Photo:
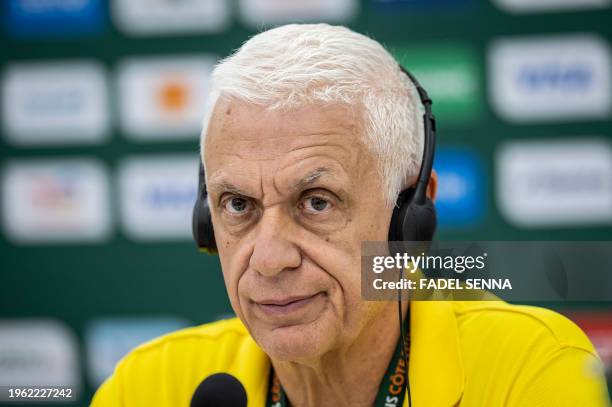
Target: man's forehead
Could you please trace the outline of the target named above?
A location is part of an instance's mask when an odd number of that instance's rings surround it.
[[[249,189],[253,190],[265,178],[273,178],[277,187],[286,191],[303,187],[320,179],[329,178],[350,182],[364,166],[372,165],[361,139],[354,113],[344,106],[307,106],[289,111],[269,111],[262,107],[239,102],[224,101],[215,108],[205,147],[208,186],[212,189],[230,190],[247,188],[249,182],[253,184]]]
[[[359,143],[361,139],[361,133],[355,109],[342,105],[326,105],[310,104],[290,109],[279,109],[271,110],[263,106],[235,100],[224,100],[219,101],[213,110],[206,140],[206,147],[228,149],[240,147],[246,148],[275,147],[285,146],[289,143],[298,143],[304,141],[303,137],[322,135],[341,136],[345,137],[344,143]]]

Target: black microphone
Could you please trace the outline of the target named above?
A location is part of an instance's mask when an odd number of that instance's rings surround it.
[[[247,407],[247,396],[244,387],[238,379],[231,375],[226,373],[218,373],[210,376],[201,382],[195,391],[190,404],[191,407]]]

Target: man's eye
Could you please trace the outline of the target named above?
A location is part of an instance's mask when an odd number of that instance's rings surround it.
[[[233,214],[241,214],[245,213],[248,209],[249,205],[249,201],[245,198],[239,197],[235,197],[226,201],[225,205],[225,209],[229,212]]]
[[[309,197],[304,200],[303,205],[307,211],[316,213],[319,212],[323,212],[328,209],[329,209],[331,205],[329,201],[321,197],[313,196],[314,197]]]

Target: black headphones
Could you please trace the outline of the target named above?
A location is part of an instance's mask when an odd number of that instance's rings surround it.
[[[388,241],[432,241],[435,232],[437,223],[436,211],[433,203],[427,196],[427,186],[431,177],[435,148],[435,118],[431,110],[432,101],[425,90],[413,75],[400,65],[401,70],[407,75],[417,90],[422,104],[425,110],[423,117],[424,123],[424,139],[422,163],[415,186],[403,190],[399,195],[392,215],[388,237]],[[210,254],[218,253],[215,238],[210,209],[208,205],[205,174],[203,165],[200,161],[197,198],[194,207],[192,221],[192,230],[194,239],[199,249]]]

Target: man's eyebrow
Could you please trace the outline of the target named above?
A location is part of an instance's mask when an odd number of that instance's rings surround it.
[[[302,190],[313,184],[320,178],[325,175],[328,175],[334,172],[334,171],[327,167],[318,167],[299,180],[293,187],[296,190]]]
[[[230,183],[226,181],[222,181],[218,183],[212,183],[212,185],[210,185],[215,192],[222,193],[231,193],[237,195],[247,196],[247,194],[239,188]]]
[[[295,183],[293,187],[294,190],[303,190],[310,186],[323,176],[335,173],[331,168],[325,167],[319,167],[310,172]],[[218,182],[214,182],[214,180],[210,180],[206,187],[210,188],[210,192],[215,192],[220,194],[225,193],[230,193],[243,196],[248,196],[250,195],[238,187],[225,180],[222,180]]]

